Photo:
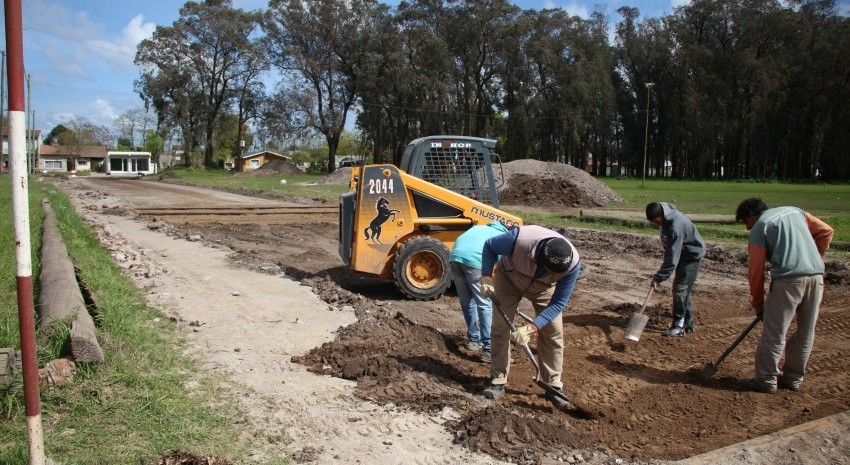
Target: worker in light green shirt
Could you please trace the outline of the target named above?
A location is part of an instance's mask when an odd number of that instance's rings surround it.
[[[736,212],[736,220],[745,224],[750,233],[748,248],[749,267],[748,272],[752,307],[765,325],[756,350],[755,377],[742,383],[743,389],[772,394],[779,388],[796,391],[800,389],[814,341],[815,328],[824,288],[823,278],[824,268],[823,256],[828,248],[834,233],[831,227],[812,215],[796,207],[779,207],[770,209],[760,198],[749,198],[740,203]],[[771,283],[769,292],[765,292],[765,262],[770,262]],[[796,315],[797,330],[786,343],[786,333]],[[781,371],[779,365],[783,354],[786,359]]]

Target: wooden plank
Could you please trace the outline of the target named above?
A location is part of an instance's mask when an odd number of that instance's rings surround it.
[[[15,351],[10,348],[0,348],[0,386],[3,386],[11,382],[13,378],[13,374],[16,363],[15,362]]]

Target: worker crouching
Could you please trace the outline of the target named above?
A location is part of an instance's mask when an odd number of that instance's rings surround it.
[[[543,227],[530,225],[511,229],[506,233],[490,238],[485,242],[482,257],[482,290],[494,296],[512,321],[516,315],[519,304],[523,297],[530,301],[535,311],[534,321],[511,332],[507,322],[495,318],[492,324],[491,344],[492,358],[490,383],[483,392],[484,396],[491,399],[499,398],[504,394],[510,369],[510,341],[520,346],[527,344],[534,335],[538,335],[537,348],[540,365],[540,380],[562,394],[563,342],[562,314],[568,303],[580,273],[580,257],[574,246],[561,234]],[[566,400],[547,391],[547,397],[558,409],[567,409],[571,406]],[[495,268],[496,260],[500,255],[499,266]]]

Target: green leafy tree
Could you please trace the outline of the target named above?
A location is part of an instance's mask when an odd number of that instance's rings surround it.
[[[144,143],[145,151],[150,152],[152,155],[154,163],[159,164],[159,157],[163,150],[164,146],[164,141],[160,134],[153,130],[148,130],[145,136]]]
[[[193,152],[198,145],[196,128],[198,129],[203,147],[203,164],[208,167],[214,166],[214,133],[218,119],[235,95],[234,90],[243,87],[238,84],[257,78],[245,70],[257,56],[253,34],[258,24],[259,14],[232,8],[232,0],[211,0],[204,2],[188,2],[180,9],[180,18],[170,27],[158,27],[152,38],[140,43],[135,62],[143,68],[142,75],[136,86],[142,96],[158,110],[161,121],[170,121],[183,127],[184,140],[191,136]]]
[[[265,112],[264,124],[273,132],[291,133],[298,136],[316,133],[323,135],[328,145],[327,164],[329,173],[335,169],[335,158],[348,115],[354,105],[363,77],[359,73],[377,53],[376,42],[373,37],[373,26],[379,22],[386,9],[373,0],[319,0],[312,2],[297,0],[271,0],[263,23],[266,34],[266,49],[274,67],[282,73],[283,79]]]
[[[61,134],[70,130],[64,124],[59,124],[53,128],[45,137],[43,143],[47,145],[53,145],[54,141],[58,143],[59,139],[58,139]]]

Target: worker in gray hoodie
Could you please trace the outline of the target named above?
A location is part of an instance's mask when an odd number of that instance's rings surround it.
[[[674,275],[672,321],[670,328],[662,333],[666,336],[681,336],[694,331],[694,310],[691,296],[706,249],[705,243],[693,223],[672,204],[663,202],[654,202],[646,205],[646,218],[660,230],[660,237],[665,249],[663,262],[660,268],[654,275],[650,285],[653,290],[658,290],[660,284]]]

